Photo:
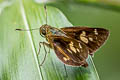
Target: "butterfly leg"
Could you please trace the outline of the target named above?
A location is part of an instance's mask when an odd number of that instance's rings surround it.
[[[45,42],[39,42],[39,50],[37,55],[41,54],[40,53],[41,43],[43,45],[45,53],[44,59],[43,60],[40,64],[41,67],[45,61],[47,55],[47,51],[45,47],[45,46],[49,47],[49,53],[50,51],[50,44],[49,44]]]
[[[51,45],[49,43],[43,42],[39,42],[39,48],[37,56],[38,54],[39,56],[40,52],[41,44],[47,46],[49,49],[49,54],[50,52]]]
[[[65,65],[64,63],[65,74],[65,78],[68,78],[67,70]]]

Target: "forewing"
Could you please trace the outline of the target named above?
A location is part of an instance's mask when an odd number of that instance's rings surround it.
[[[86,45],[89,49],[89,54],[91,54],[92,55],[94,51],[95,51],[107,40],[109,33],[109,31],[105,29],[101,28],[95,28],[81,27],[64,27],[66,28],[61,28],[61,30],[63,30],[66,34],[67,35],[77,40],[79,40]]]
[[[52,41],[54,49],[54,50],[58,58],[64,63],[68,65],[77,66],[82,66],[80,65],[84,66],[88,66],[87,61],[86,63],[86,59],[88,56],[88,48],[86,47],[87,46],[81,43],[76,41],[76,40],[64,37],[57,37],[59,38],[54,38],[53,43]]]

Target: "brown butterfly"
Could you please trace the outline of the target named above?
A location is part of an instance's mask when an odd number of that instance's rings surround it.
[[[80,27],[68,27],[57,29],[59,28],[52,27],[48,25],[47,26],[46,24],[41,27],[40,28],[40,34],[44,36],[48,42],[49,43],[44,43],[48,45],[53,49],[54,49],[55,52],[58,58],[64,63],[68,65],[77,66],[81,66],[81,65],[86,67],[87,65],[88,67],[88,62],[87,64],[86,60],[88,56],[89,55],[93,55],[93,54],[105,41],[108,37],[109,33],[109,31],[105,29],[101,28],[96,28]]]
[[[41,45],[41,43],[43,44],[53,49],[54,49],[55,52],[58,58],[65,64],[73,66],[82,66],[86,67],[88,66],[88,62],[87,64],[86,60],[88,57],[88,55],[93,55],[94,52],[103,45],[103,43],[107,40],[109,33],[109,31],[105,29],[101,28],[95,28],[83,27],[77,26],[79,27],[66,27],[58,29],[59,28],[51,27],[50,25],[44,24],[46,25],[42,25],[39,29],[40,29],[40,35],[46,38],[47,42],[48,43],[44,42],[40,42]],[[15,29],[21,31],[23,30],[21,29]],[[46,7],[45,8],[46,10]]]

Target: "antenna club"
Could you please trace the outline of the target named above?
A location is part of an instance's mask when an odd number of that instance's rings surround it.
[[[46,25],[47,23],[47,7],[48,6],[44,5],[45,12],[46,16],[45,14],[46,20]]]
[[[41,28],[35,28],[33,29],[16,29],[16,31],[28,31],[37,30]]]
[[[16,29],[14,30],[20,31],[23,29]]]
[[[46,5],[44,5],[44,9],[46,10]]]

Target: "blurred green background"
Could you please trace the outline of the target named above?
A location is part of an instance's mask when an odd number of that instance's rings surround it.
[[[57,8],[64,13],[64,14],[71,23],[75,26],[80,26],[99,27],[105,28],[109,30],[110,30],[110,35],[108,40],[105,45],[100,48],[95,54],[95,55],[93,59],[99,75],[101,80],[120,80],[120,54],[120,46],[119,48],[120,42],[120,30],[120,0],[51,0],[56,2],[48,3],[46,4],[49,6],[53,6]],[[1,14],[0,18],[0,37],[2,37],[5,39],[0,39],[1,43],[0,50],[1,52],[4,51],[3,53],[6,53],[6,54],[0,54],[0,58],[1,62],[3,62],[1,66],[1,63],[0,64],[0,69],[1,67],[2,66],[2,71],[5,72],[9,72],[7,73],[2,73],[4,76],[5,78],[4,80],[9,80],[10,77],[9,76],[8,74],[13,71],[12,75],[19,76],[21,75],[24,77],[20,78],[21,80],[25,77],[27,73],[31,73],[28,76],[32,76],[30,78],[33,77],[33,79],[39,79],[39,76],[34,62],[31,46],[28,36],[26,34],[22,33],[22,37],[20,33],[17,33],[12,30],[12,33],[11,31],[11,29],[21,26],[24,28],[24,23],[22,20],[21,12],[19,9],[20,6],[18,4],[14,4],[12,7],[8,8],[12,3],[13,0],[0,0],[1,3],[4,1],[8,2],[3,5],[3,4],[0,4],[0,14]],[[28,21],[30,26],[34,26],[36,27],[40,26],[40,22],[42,23],[46,23],[45,22],[43,14],[42,16],[35,16],[36,19],[34,21],[34,17],[29,17],[31,18],[28,17],[33,15],[31,14],[35,14],[37,15],[42,14],[40,13],[45,11],[41,7],[40,11],[42,9],[39,13],[34,11],[39,11],[39,8],[36,9],[36,5],[35,4],[33,8],[32,6],[33,12],[34,13],[30,13],[30,8],[28,11],[27,9],[29,8],[27,3],[27,8],[26,6],[25,6],[27,14],[28,12],[29,14],[27,15]],[[11,44],[13,48],[12,53],[13,53],[10,57],[10,59],[7,58],[7,53],[11,51]],[[18,70],[23,70],[23,74],[21,71],[22,74],[18,74],[16,73],[20,71],[16,71]],[[1,13],[4,8],[5,6],[6,8],[6,13]],[[5,63],[8,59],[8,63],[7,66],[3,66]],[[14,39],[13,39],[7,34],[11,33],[10,35],[13,35],[11,36],[16,38]],[[34,0],[37,2],[41,2],[42,0]],[[16,14],[18,16],[14,18],[13,16],[15,15],[12,14]],[[12,15],[8,17],[10,18],[8,19],[6,19],[8,15]],[[37,33],[37,37],[39,35],[37,31],[35,34],[36,35]],[[9,70],[9,66],[13,68]],[[36,45],[39,40],[39,37],[38,40],[36,43]],[[6,22],[8,24],[3,24]],[[7,48],[9,50],[4,50]],[[24,62],[24,60],[25,58],[26,62]],[[17,62],[17,59],[19,63],[15,63]],[[29,71],[25,73],[24,71]],[[2,26],[6,26],[7,27],[2,27]],[[19,53],[23,53],[24,54],[19,54]],[[5,77],[5,76],[8,76],[8,78]],[[26,79],[30,80],[29,79],[28,77]],[[12,28],[10,27],[8,26],[12,26]],[[26,47],[28,48],[26,51]],[[33,74],[35,75],[37,76],[33,76]],[[1,44],[4,43],[5,45]],[[6,18],[3,17],[6,16]],[[40,17],[40,20],[38,18]],[[6,40],[7,42],[7,43],[5,42]],[[17,78],[15,79],[19,78],[18,76]],[[24,4],[25,5],[26,5],[26,3]],[[37,6],[38,7],[39,3]],[[7,40],[10,39],[9,41]],[[17,54],[17,58],[16,56]],[[23,59],[23,63],[22,61]],[[26,63],[27,61],[27,65]]]
[[[96,52],[94,58],[93,58],[99,75],[101,80],[120,80],[120,46],[120,12],[120,0],[88,0],[84,1],[76,0],[77,1],[63,3],[51,4],[51,5],[55,6],[61,10],[66,16],[71,23],[75,26],[81,25],[83,26],[98,27],[102,27],[107,29],[110,30],[110,35],[108,40],[105,45]]]

